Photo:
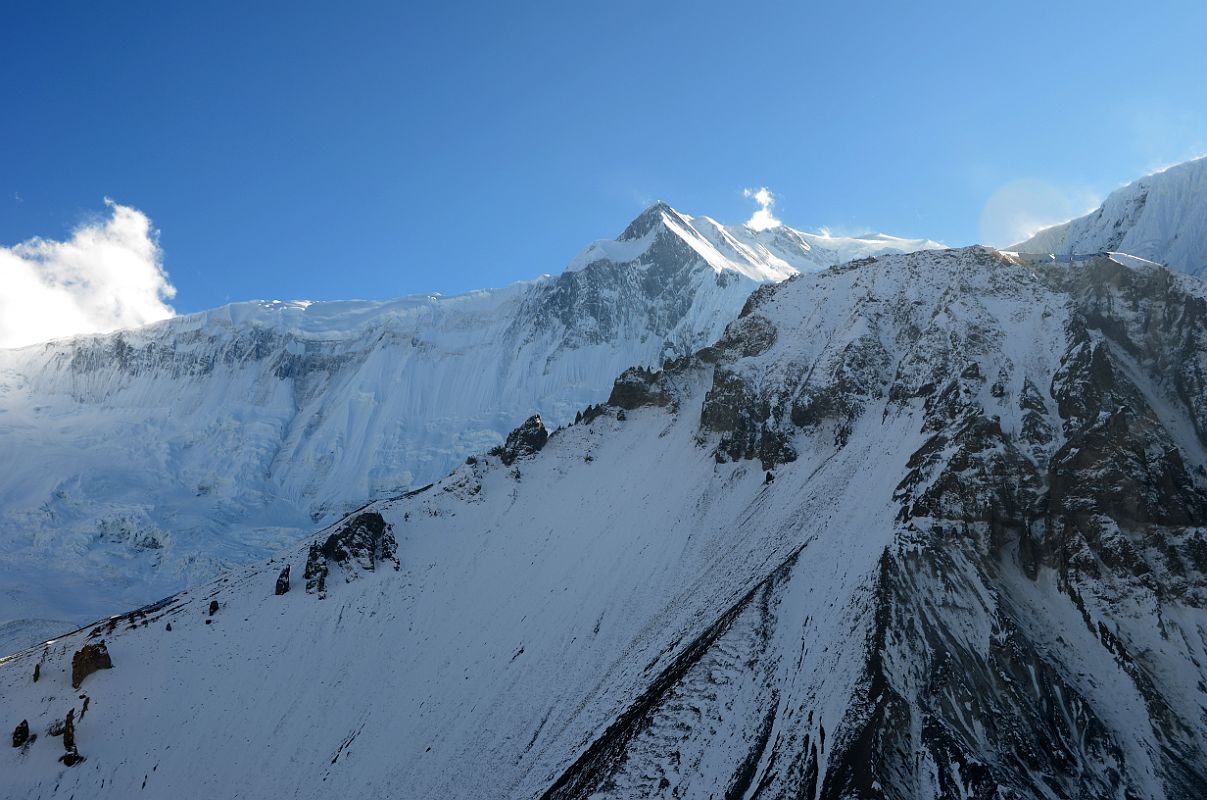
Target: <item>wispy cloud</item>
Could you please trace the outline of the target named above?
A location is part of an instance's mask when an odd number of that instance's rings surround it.
[[[105,332],[168,318],[175,313],[167,303],[176,293],[164,269],[157,234],[145,213],[105,198],[109,216],[76,228],[68,240],[60,242],[36,237],[11,247],[0,247],[0,347],[17,347],[63,336]]]
[[[743,196],[754,200],[760,207],[745,224],[754,230],[759,231],[765,230],[779,226],[782,222],[773,216],[772,209],[776,201],[773,194],[766,186],[758,189],[744,189]]]

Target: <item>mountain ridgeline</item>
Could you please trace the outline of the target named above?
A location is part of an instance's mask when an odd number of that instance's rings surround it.
[[[971,247],[865,259],[759,288],[709,346],[659,354],[667,361],[618,373],[610,398],[551,435],[535,417],[494,453],[476,455],[430,486],[376,501],[271,559],[0,662],[0,707],[17,730],[0,769],[0,795],[28,797],[233,796],[365,796],[562,798],[1132,798],[1148,800],[1207,797],[1207,288],[1196,279],[1133,257],[1096,255],[1064,262]],[[73,656],[103,642],[109,663],[72,686]],[[290,586],[289,576],[323,572],[323,592]]]
[[[590,244],[560,275],[454,297],[418,296],[380,302],[242,303],[112,335],[82,337],[0,353],[0,447],[19,468],[0,474],[0,651],[4,652],[211,578],[225,568],[262,559],[370,500],[395,496],[445,475],[466,457],[495,447],[519,421],[538,411],[552,428],[568,422],[586,405],[605,400],[614,377],[630,365],[652,366],[689,354],[718,338],[756,286],[862,255],[936,245],[881,236],[842,239],[778,228],[762,232],[679,213],[658,203],[639,215],[617,239]]]

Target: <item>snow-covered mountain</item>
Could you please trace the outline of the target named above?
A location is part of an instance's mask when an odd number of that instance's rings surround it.
[[[20,745],[0,752],[0,795],[23,798],[173,796],[621,798],[1194,798],[1207,796],[1207,295],[1203,283],[1137,259],[1096,257],[1064,264],[973,248],[868,260],[759,289],[714,345],[655,370],[629,369],[615,382],[609,401],[551,437],[532,419],[489,456],[473,458],[433,486],[371,505],[289,552],[141,610],[77,632],[0,662],[0,706]]]
[[[1111,193],[1097,210],[1083,217],[1042,230],[1030,239],[1009,249],[1029,253],[1080,254],[1118,251],[1165,264],[1176,270],[1201,277],[1207,275],[1207,181],[1207,158],[1199,158],[1141,178]]]
[[[579,408],[605,399],[616,374],[632,365],[656,366],[715,340],[758,284],[873,253],[936,246],[892,237],[833,238],[780,227],[763,231],[694,218],[657,203],[636,218],[616,240],[597,242],[586,248],[562,275],[454,297],[420,296],[381,302],[244,302],[112,335],[83,337],[0,352],[0,449],[10,467],[0,472],[0,651],[212,578],[221,568],[264,557],[368,500],[392,496],[442,476],[469,454],[484,451],[535,410],[553,426],[571,421]]]

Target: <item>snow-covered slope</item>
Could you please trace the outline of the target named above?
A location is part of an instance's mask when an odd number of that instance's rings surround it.
[[[547,439],[533,420],[492,455],[474,459],[428,489],[376,504],[298,548],[141,611],[79,631],[0,663],[0,717],[12,727],[25,720],[36,741],[0,751],[0,795],[24,798],[174,796],[621,798],[1187,798],[1207,796],[1207,291],[1196,281],[1136,260],[1091,259],[1061,266],[976,248],[881,258],[759,289],[717,344],[656,371],[628,370],[615,382],[609,404]],[[83,645],[104,641],[113,667],[84,675],[105,659]],[[48,734],[70,716],[71,741]]]
[[[1086,216],[1042,230],[1030,239],[1010,249],[1030,253],[1079,254],[1118,251],[1165,264],[1173,269],[1200,277],[1207,273],[1207,179],[1207,158],[1199,158],[1141,178],[1111,193],[1098,209]]]
[[[382,302],[242,303],[112,335],[87,337],[0,352],[0,447],[10,468],[0,471],[0,651],[206,580],[223,567],[260,558],[367,500],[390,496],[444,475],[470,453],[483,451],[535,410],[554,425],[570,421],[579,408],[605,398],[615,375],[630,365],[657,365],[715,340],[757,284],[873,251],[905,250],[934,244],[882,237],[835,239],[779,228],[762,232],[685,216],[660,203],[639,215],[617,240],[593,243],[560,276],[455,297],[421,296]]]

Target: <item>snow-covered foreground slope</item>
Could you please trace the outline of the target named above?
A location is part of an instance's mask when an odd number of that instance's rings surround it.
[[[388,496],[443,476],[469,453],[483,451],[535,410],[554,425],[568,422],[583,405],[604,399],[616,374],[632,365],[659,365],[667,358],[691,352],[717,338],[756,285],[868,253],[934,245],[890,238],[838,239],[778,228],[760,232],[682,215],[659,203],[640,215],[616,241],[596,242],[560,276],[454,297],[420,296],[382,302],[242,303],[114,335],[79,338],[0,353],[0,450],[13,468],[0,471],[0,652],[105,614],[137,605],[213,576],[221,568],[263,557],[367,500]]]
[[[533,422],[501,449],[406,497],[378,502],[305,545],[144,610],[86,629],[0,662],[0,718],[38,738],[0,753],[0,795],[18,797],[455,797],[1186,798],[1207,796],[1207,385],[1207,292],[1196,281],[1138,261],[1089,260],[1057,266],[974,249],[886,257],[760,289],[718,343],[659,371],[629,370],[614,385],[609,404],[545,440]],[[83,675],[100,657],[81,648],[104,641],[113,667]],[[71,747],[47,731],[70,715]],[[83,681],[71,688],[73,654]],[[277,595],[285,566],[292,585]]]
[[[1083,217],[1042,230],[1030,239],[1010,249],[1027,253],[1081,254],[1117,251],[1165,264],[1173,269],[1200,277],[1207,274],[1207,179],[1207,158],[1199,158],[1141,178],[1111,193],[1097,210]]]

